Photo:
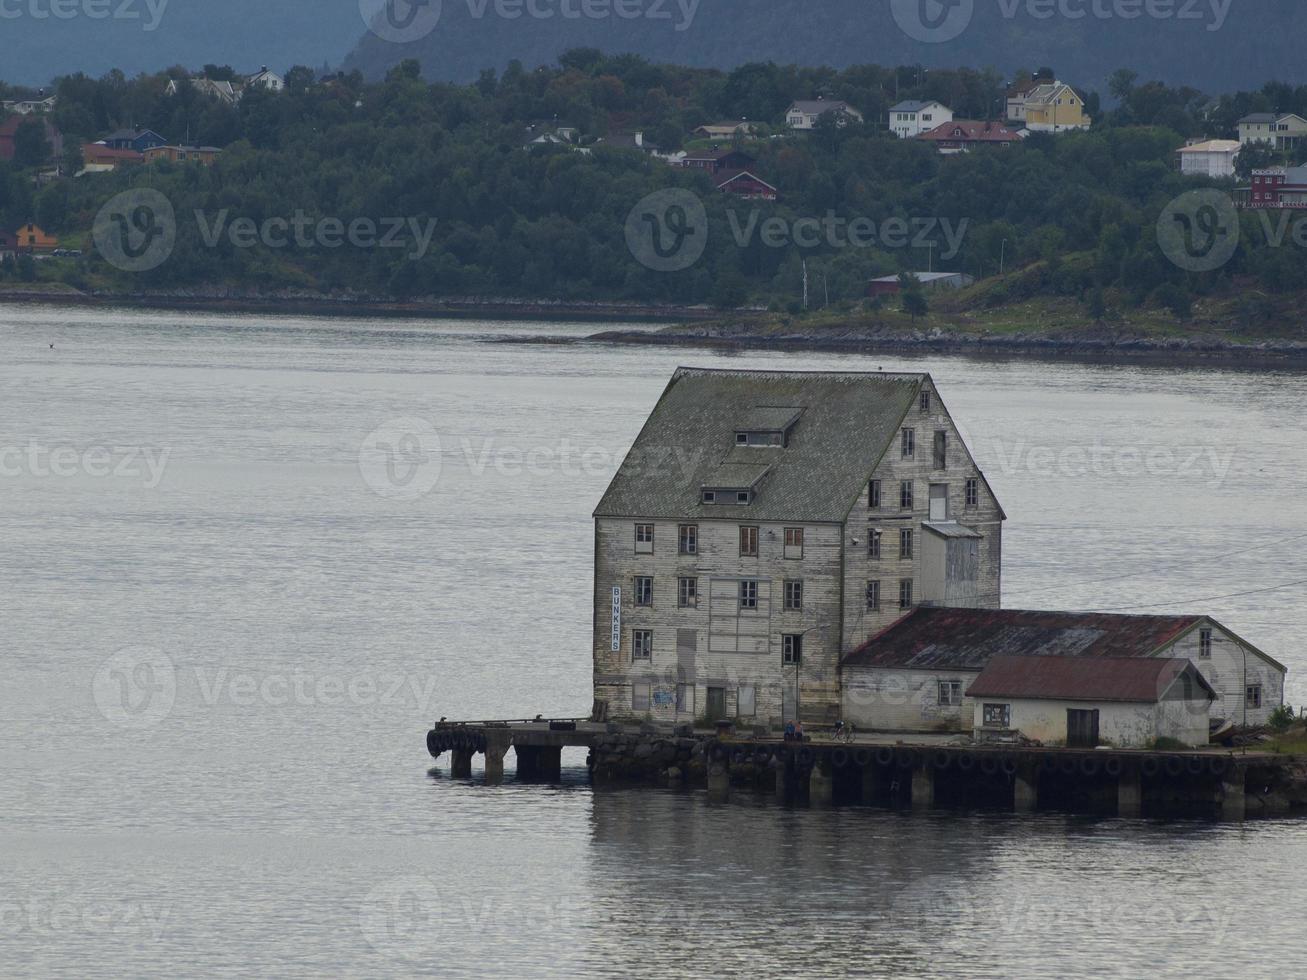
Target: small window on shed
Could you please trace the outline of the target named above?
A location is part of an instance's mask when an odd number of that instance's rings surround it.
[[[755,687],[748,685],[738,687],[737,696],[737,716],[742,717],[753,717],[756,712],[756,692]]]
[[[714,491],[708,490],[704,490],[701,495],[701,499],[704,504],[714,504],[716,501],[716,495]]]
[[[1213,631],[1209,628],[1204,628],[1199,630],[1199,655],[1200,659],[1210,659],[1212,655],[1213,637]]]
[[[954,680],[940,680],[938,687],[938,703],[942,706],[957,706],[961,704],[962,698],[962,685],[960,681]]]
[[[920,411],[923,413],[928,413],[931,409],[931,395],[928,389],[923,389],[920,394]]]
[[[1258,709],[1262,707],[1262,685],[1256,684],[1246,686],[1246,703],[1248,708]]]

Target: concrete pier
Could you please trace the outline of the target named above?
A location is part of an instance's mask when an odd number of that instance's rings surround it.
[[[1018,813],[1032,813],[1038,808],[1038,769],[1036,765],[1027,763],[1020,767],[1014,777],[1014,811]]]
[[[928,810],[934,807],[935,799],[935,769],[929,760],[920,763],[912,772],[911,805],[913,810]]]
[[[833,805],[834,795],[834,782],[833,775],[826,766],[830,763],[824,764],[814,764],[809,775],[809,801],[811,806],[817,808],[824,808]]]
[[[800,744],[761,732],[750,734],[681,727],[538,719],[515,722],[438,723],[427,735],[427,749],[434,759],[450,751],[450,772],[455,779],[470,779],[474,753],[485,755],[485,783],[493,785],[503,781],[507,751],[514,751],[518,783],[560,782],[563,747],[588,748],[591,779],[596,783],[706,786],[714,799],[726,799],[734,787],[774,795],[777,801],[821,808],[850,803],[926,810],[938,807],[1111,813],[1113,809],[1123,817],[1197,815],[1233,821],[1307,806],[1307,794],[1295,758],[1261,753],[1205,751],[1086,750],[1057,747],[976,744],[958,741],[909,742],[873,736],[850,746],[818,734]],[[1274,806],[1246,795],[1245,784],[1269,788],[1264,795]]]
[[[1118,778],[1117,787],[1117,811],[1119,817],[1136,819],[1142,816],[1142,777],[1139,769],[1132,767],[1123,770]]]
[[[470,779],[473,753],[471,750],[456,749],[451,752],[451,776],[456,779]]]

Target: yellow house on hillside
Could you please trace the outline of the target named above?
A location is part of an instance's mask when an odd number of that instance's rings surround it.
[[[1088,129],[1093,121],[1084,111],[1084,100],[1071,86],[1057,81],[1037,86],[1026,95],[1024,102],[1024,119],[1026,128],[1032,132],[1058,132]]]

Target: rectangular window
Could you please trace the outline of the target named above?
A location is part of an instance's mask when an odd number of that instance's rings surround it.
[[[640,554],[652,554],[654,549],[654,524],[635,524],[635,553]]]
[[[943,430],[939,430],[934,433],[933,458],[933,468],[937,470],[943,470],[947,468],[947,431]]]
[[[697,554],[697,525],[680,525],[678,529],[678,553],[685,555],[692,555]]]
[[[866,607],[868,611],[879,611],[881,607],[881,583],[877,580],[867,581],[866,588]]]
[[[646,711],[650,709],[651,695],[651,684],[647,682],[637,682],[632,685],[631,707],[633,711]]]
[[[977,478],[968,478],[965,485],[965,506],[969,509],[974,509],[978,507],[979,491],[979,482]]]
[[[739,552],[741,557],[758,557],[758,526],[740,526],[739,531]]]
[[[913,607],[913,579],[900,579],[899,603],[900,609],[908,609]]]
[[[923,389],[920,394],[920,411],[923,413],[928,413],[931,409],[931,396],[929,390]],[[924,118],[929,119],[929,117],[925,117]]]
[[[744,580],[739,583],[739,605],[741,609],[756,609],[758,604],[757,594],[758,590],[758,585],[756,581],[750,580]]]
[[[756,693],[754,687],[746,685],[738,688],[737,695],[737,717],[753,717],[756,712]]]
[[[637,606],[652,606],[652,577],[646,576],[637,576],[634,580],[634,604]]]
[[[900,539],[899,554],[901,560],[911,559],[913,556],[913,530],[910,528],[902,528],[899,532]]]
[[[880,480],[871,480],[869,486],[868,503],[869,509],[878,509],[881,507],[882,485]]]
[[[750,501],[750,493],[747,491],[738,491],[736,494],[736,504],[747,505]]]
[[[881,559],[881,553],[882,531],[878,529],[869,529],[868,534],[868,557],[871,559]]]
[[[702,491],[702,502],[705,504],[714,504],[716,501],[716,496],[715,491],[707,490]]]
[[[632,660],[650,660],[652,653],[652,630],[632,630]]]
[[[697,584],[697,578],[691,577],[680,577],[678,581],[678,607],[683,608],[697,607],[698,603]]]
[[[801,559],[803,555],[804,532],[803,528],[784,528],[784,548],[783,557],[787,559]]]
[[[1010,704],[984,703],[982,711],[983,727],[1004,728],[1010,727]]]
[[[915,430],[911,428],[903,428],[901,434],[901,453],[903,458],[913,458],[915,454]]]
[[[803,591],[803,584],[801,580],[785,580],[784,585],[784,609],[788,611],[798,611],[802,609]]]
[[[914,508],[913,493],[913,485],[912,481],[902,481],[900,489],[900,510],[910,511]]]
[[[1200,659],[1210,659],[1212,655],[1213,631],[1209,628],[1204,628],[1199,630],[1199,655]]]
[[[802,657],[803,636],[799,634],[783,634],[782,639],[782,665],[796,665],[801,663]]]
[[[695,688],[693,684],[682,683],[677,685],[677,713],[694,714],[695,696]]]
[[[961,704],[962,698],[962,686],[960,681],[952,680],[940,680],[938,684],[938,703],[942,706],[957,706]]]
[[[1259,683],[1258,685],[1248,685],[1246,688],[1246,699],[1247,707],[1255,709],[1261,708],[1262,704],[1262,687]]]

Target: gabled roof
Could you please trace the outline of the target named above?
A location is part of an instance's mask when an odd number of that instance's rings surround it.
[[[1018,132],[999,123],[971,120],[954,120],[939,125],[930,130],[919,135],[918,139],[937,141],[994,142],[1013,142],[1021,139]]]
[[[1071,85],[1058,81],[1050,83],[1043,83],[1033,88],[1027,93],[1025,101],[1028,107],[1032,104],[1049,104],[1064,90],[1069,89],[1079,97]]]
[[[715,176],[715,186],[720,189],[740,178],[746,177],[764,186],[774,192],[778,189],[747,169],[729,169],[720,171]]]
[[[1185,700],[1204,698],[1214,701],[1216,693],[1189,660],[1182,658],[1089,658],[1058,656],[1000,656],[993,659],[967,690],[967,696],[974,698],[1012,698],[1155,703],[1166,698],[1168,692],[1177,682],[1184,685]]]
[[[1180,149],[1178,153],[1230,152],[1238,152],[1242,145],[1238,140],[1222,140],[1216,139],[1189,145]]]
[[[815,113],[819,115],[835,109],[846,110],[852,110],[851,106],[843,100],[795,100],[790,107],[790,111],[797,110],[806,113]]]
[[[936,105],[946,109],[947,107],[935,100],[905,100],[891,107],[889,112],[918,112],[928,107]]]
[[[1202,616],[1139,616],[1092,613],[918,607],[846,656],[844,665],[908,669],[981,670],[996,657],[1005,655],[1109,658],[1148,657],[1206,619]]]
[[[1306,120],[1294,113],[1283,113],[1276,112],[1272,113],[1253,113],[1241,118],[1238,122],[1239,125],[1250,123],[1277,123],[1286,119],[1295,118],[1302,122],[1307,122]]]
[[[677,369],[596,509],[595,517],[780,520],[839,523],[845,520],[898,431],[928,375],[839,372],[785,372],[682,368]],[[750,505],[701,504],[700,491],[722,467],[740,464],[766,468]],[[804,410],[784,447],[735,446],[735,433],[762,409],[778,406]]]

